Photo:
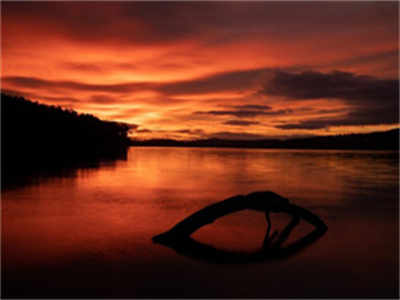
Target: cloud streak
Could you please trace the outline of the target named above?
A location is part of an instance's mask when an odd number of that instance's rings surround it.
[[[227,125],[240,126],[244,126],[259,125],[260,123],[261,122],[254,121],[238,120],[230,120],[223,123],[223,124]]]

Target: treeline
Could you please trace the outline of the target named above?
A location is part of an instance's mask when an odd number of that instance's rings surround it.
[[[27,100],[21,97],[14,97],[1,93],[1,137],[2,181],[13,175],[17,176],[27,170],[32,169],[55,167],[74,164],[78,162],[96,162],[101,159],[120,157],[129,145],[129,139],[127,135],[130,128],[128,124],[115,122],[103,121],[89,114],[79,114],[75,111],[41,104]]]
[[[141,141],[137,140],[132,141],[132,146],[153,146],[186,147],[216,147],[239,148],[271,148],[294,149],[356,149],[365,150],[369,149],[374,150],[399,150],[399,129],[395,129],[389,131],[364,134],[355,134],[328,136],[322,136],[306,138],[281,140],[275,139],[253,140],[235,140],[209,139],[185,141],[181,141],[166,139],[157,139]]]

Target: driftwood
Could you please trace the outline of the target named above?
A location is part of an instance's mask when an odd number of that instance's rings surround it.
[[[153,242],[172,248],[177,252],[183,255],[215,263],[244,263],[264,261],[270,259],[282,259],[290,256],[300,251],[320,238],[327,231],[327,227],[323,221],[317,216],[305,209],[290,203],[288,199],[282,197],[272,192],[255,192],[245,196],[241,195],[235,196],[214,204],[208,206],[196,212],[180,222],[166,232],[153,237]],[[268,225],[262,248],[258,251],[251,253],[236,252],[218,249],[206,244],[196,241],[189,236],[203,226],[212,223],[217,219],[223,216],[246,209],[264,212]],[[293,229],[298,225],[301,218],[311,224],[316,228],[311,233],[283,248],[281,246],[288,238]],[[290,223],[284,228],[280,234],[274,232],[270,237],[271,225],[269,214],[272,213],[286,213],[292,216]]]

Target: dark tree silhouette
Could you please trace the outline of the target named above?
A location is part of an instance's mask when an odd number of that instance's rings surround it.
[[[103,121],[94,116],[87,114],[79,114],[75,111],[54,106],[45,105],[29,101],[21,97],[14,97],[1,93],[1,148],[2,170],[2,183],[6,184],[10,180],[36,170],[49,169],[72,166],[78,163],[96,163],[100,159],[110,159],[119,158],[129,145],[128,131],[132,127],[128,124],[115,122]]]

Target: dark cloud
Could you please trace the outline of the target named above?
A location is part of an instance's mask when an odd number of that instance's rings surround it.
[[[270,73],[270,69],[263,69],[246,70],[220,73],[202,78],[161,85],[158,89],[161,92],[168,95],[173,94],[173,95],[188,94],[200,94],[217,92],[228,91],[244,91],[259,84],[266,75]]]
[[[136,82],[112,84],[89,84],[72,81],[54,81],[31,77],[2,77],[3,81],[19,87],[38,88],[71,89],[75,90],[109,92],[119,92],[124,93],[145,90],[155,90],[167,96],[187,94],[199,94],[228,91],[242,91],[259,86],[264,82],[264,86],[258,93],[269,95],[286,97],[288,100],[305,99],[335,98],[345,100],[349,103],[358,104],[385,102],[391,104],[397,103],[399,88],[398,80],[392,79],[382,79],[350,73],[337,71],[330,73],[323,73],[312,71],[297,73],[292,73],[278,69],[263,68],[250,70],[221,73],[197,79],[165,83],[143,82]],[[240,105],[233,108],[245,111],[256,110],[264,111],[272,108],[266,105]]]
[[[222,124],[237,126],[248,126],[261,124],[259,122],[255,121],[238,120],[230,120],[225,122]]]
[[[68,62],[60,64],[61,69],[62,68],[79,71],[83,72],[94,73],[104,72],[104,69],[98,65],[94,64],[83,63]]]
[[[183,134],[192,135],[203,135],[205,132],[201,129],[179,129],[181,130],[168,131],[170,132]]]
[[[327,114],[340,113],[342,114],[347,112],[347,111],[341,108],[342,109],[318,109],[312,110],[317,114]],[[307,111],[306,109],[305,111]]]
[[[352,111],[341,117],[323,118],[302,121],[298,123],[283,124],[275,126],[276,128],[283,129],[304,129],[311,130],[327,128],[335,126],[369,125],[390,124],[394,124],[399,123],[399,111],[388,108],[367,108],[363,107],[356,110]]]
[[[255,2],[125,2],[56,2],[36,3],[30,2],[2,3],[2,16],[6,24],[15,19],[23,20],[34,28],[40,26],[69,38],[87,43],[106,43],[145,44],[170,43],[195,36],[209,43],[219,44],[237,40],[251,35],[268,36],[278,36],[282,41],[300,39],[312,35],[332,34],[342,31],[355,31],[364,29],[365,25],[372,23],[392,31],[397,27],[397,19],[398,3],[352,2],[349,3],[337,2]]]
[[[67,89],[83,91],[104,92],[125,93],[143,90],[155,90],[167,96],[175,95],[194,94],[201,94],[228,91],[230,92],[235,91],[239,92],[247,90],[249,87],[253,87],[262,82],[266,75],[270,73],[271,69],[255,69],[250,70],[221,73],[201,78],[191,80],[166,83],[142,82],[111,84],[89,84],[73,81],[52,81],[33,77],[11,76],[2,78],[3,81],[19,87],[57,89]]]
[[[58,81],[46,80],[38,78],[33,77],[11,76],[9,77],[3,77],[2,80],[3,82],[11,84],[15,86],[23,88],[48,89],[66,89],[80,91],[107,92],[122,93],[126,93],[144,90],[151,88],[151,84],[145,83],[133,83],[111,84],[90,84],[73,81]]]
[[[208,138],[213,138],[231,140],[255,140],[266,139],[270,137],[270,136],[255,134],[243,132],[219,132],[208,135]]]
[[[311,71],[299,73],[291,73],[279,71],[275,75],[271,81],[266,84],[261,93],[277,96],[285,96],[288,100],[317,99],[335,98],[343,100],[349,107],[350,111],[343,117],[332,119],[328,119],[310,120],[298,123],[281,125],[277,128],[286,129],[319,129],[333,126],[348,125],[360,125],[391,124],[399,122],[399,81],[395,79],[383,79],[367,76],[362,76],[344,72],[321,73]]]
[[[79,72],[93,74],[113,72],[116,70],[131,71],[140,68],[144,69],[148,66],[148,62],[145,61],[139,64],[137,62],[136,64],[128,62],[119,63],[115,63],[107,61],[102,61],[100,60],[96,62],[86,63],[71,61],[64,62],[59,64],[59,67],[62,69],[71,70]],[[157,65],[158,68],[167,67],[164,65]]]
[[[231,111],[226,110],[222,110],[216,111],[218,110],[214,110],[210,111],[198,111],[193,113],[196,114],[203,115],[207,115],[224,116],[222,115],[234,116],[240,118],[254,117],[265,114],[264,113],[264,111],[244,110],[229,110]]]
[[[46,86],[48,87],[53,84],[47,80],[37,79],[39,78],[29,77],[16,76],[14,77],[3,77],[2,80],[4,82],[9,83],[18,87],[37,88],[42,88]]]
[[[220,110],[204,111],[200,111],[194,112],[194,114],[205,115],[213,115],[218,116],[223,115],[234,116],[240,118],[254,117],[261,116],[272,116],[288,114],[293,112],[293,110],[289,109],[280,109],[282,110],[269,111],[269,110],[265,111],[261,110]]]
[[[346,72],[335,71],[330,73],[323,73],[310,71],[299,73],[292,73],[281,71],[277,71],[271,80],[265,84],[264,88],[259,92],[263,94],[278,96],[283,96],[293,100],[298,99],[310,99],[333,98],[342,99],[357,103],[369,101],[374,103],[383,101],[392,104],[398,99],[399,85],[398,80],[392,79],[380,79],[368,76],[361,76]]]
[[[255,110],[268,110],[272,109],[272,107],[265,105],[237,105],[239,106],[234,106],[234,108],[239,109],[250,110],[254,109]]]

